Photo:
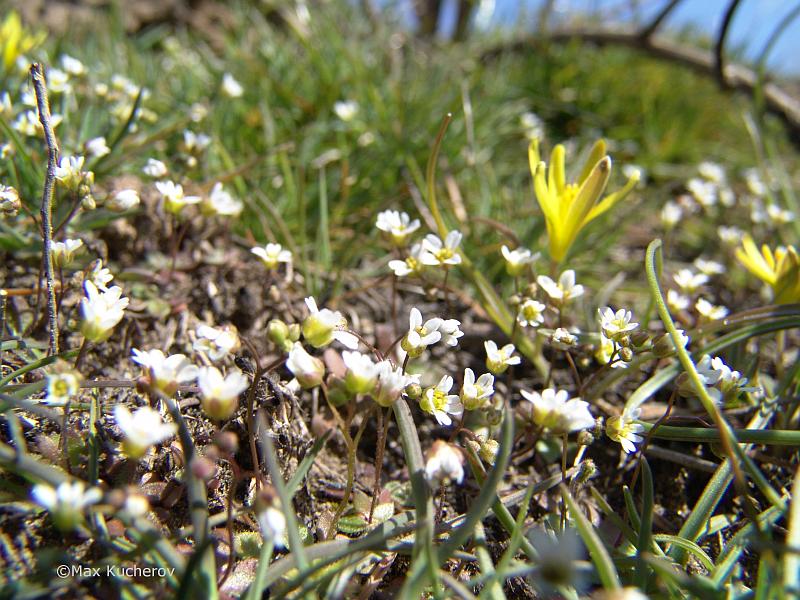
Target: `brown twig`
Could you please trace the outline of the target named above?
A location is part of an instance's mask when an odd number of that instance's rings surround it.
[[[42,124],[48,155],[48,160],[41,205],[41,225],[43,241],[43,261],[47,284],[49,331],[49,338],[48,355],[54,355],[58,353],[58,325],[52,254],[52,202],[54,190],[55,172],[59,150],[51,122],[49,105],[43,68],[40,63],[35,63],[29,67],[36,98],[40,123]]]

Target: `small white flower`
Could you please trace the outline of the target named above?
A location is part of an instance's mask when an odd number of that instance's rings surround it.
[[[71,91],[71,86],[69,82],[69,75],[64,71],[54,68],[48,69],[46,74],[48,91],[56,94],[63,93],[67,93]]]
[[[794,213],[775,204],[767,204],[766,211],[767,216],[772,223],[780,225],[792,222],[794,219]]]
[[[739,245],[743,237],[744,233],[742,230],[734,226],[721,226],[716,230],[722,242],[731,245]]]
[[[131,458],[135,460],[144,456],[151,446],[161,443],[173,437],[177,430],[177,425],[173,423],[164,423],[158,411],[146,406],[140,408],[133,413],[124,405],[119,404],[115,406],[114,413],[115,420],[123,435],[123,450]]]
[[[311,356],[304,348],[300,342],[295,342],[288,354],[286,365],[289,370],[295,377],[302,388],[309,389],[321,384],[325,373],[325,367],[323,362],[319,358]]]
[[[425,266],[422,260],[424,252],[422,244],[418,243],[412,246],[407,257],[403,260],[396,259],[389,261],[388,266],[394,273],[396,277],[404,277],[410,275],[416,275],[422,272]]]
[[[696,363],[696,369],[702,383],[707,386],[713,386],[719,381],[722,376],[722,370],[716,369],[711,356],[706,354],[702,356],[700,361]]]
[[[742,375],[739,371],[733,370],[719,357],[714,357],[711,362],[711,367],[720,374],[719,379],[716,383],[724,397],[730,399],[735,398],[738,393],[743,392],[753,392],[760,389],[756,386],[747,386],[748,379]]]
[[[661,212],[661,221],[666,229],[671,229],[680,222],[683,215],[683,211],[679,204],[672,201],[668,201],[664,205]]]
[[[623,449],[626,453],[632,453],[636,451],[636,445],[643,441],[643,437],[639,434],[645,430],[644,426],[638,423],[633,422],[640,418],[641,409],[637,408],[629,412],[624,412],[620,415],[609,418],[606,423],[606,433],[609,438],[622,445]]]
[[[401,347],[413,358],[420,356],[427,346],[434,344],[442,339],[442,333],[440,330],[443,320],[439,318],[433,318],[428,320],[423,324],[422,316],[419,310],[415,306],[410,310],[409,323],[409,331],[401,342]]]
[[[506,371],[509,366],[520,364],[521,359],[518,355],[514,355],[515,347],[513,344],[508,344],[499,349],[496,343],[491,340],[486,340],[484,344],[487,356],[486,361],[487,368],[492,374],[499,375]]]
[[[460,321],[453,319],[443,319],[438,329],[441,335],[441,341],[446,345],[453,347],[458,345],[458,339],[464,335],[464,332],[460,330]]]
[[[24,135],[31,137],[39,137],[43,135],[43,129],[38,118],[38,113],[33,110],[28,110],[20,113],[12,124],[12,128]],[[51,114],[51,124],[54,129],[63,121],[63,116],[56,114]]]
[[[57,241],[52,242],[51,247],[51,253],[54,265],[57,267],[66,265],[72,262],[76,253],[85,245],[81,239],[67,239],[63,242]]]
[[[453,446],[441,440],[436,440],[431,447],[426,456],[425,471],[425,478],[434,490],[443,484],[448,484],[452,482],[462,483],[464,477],[463,460],[461,453]]]
[[[714,182],[708,181],[698,178],[692,178],[687,183],[687,189],[698,203],[705,208],[709,208],[717,204],[718,196],[718,186]]]
[[[280,263],[290,264],[292,261],[292,253],[288,250],[284,250],[281,244],[273,243],[269,243],[262,247],[255,247],[251,249],[251,252],[261,259],[263,263],[267,268],[272,270],[277,269]]]
[[[695,308],[700,315],[710,320],[716,320],[725,318],[729,313],[728,309],[723,306],[716,306],[712,304],[707,300],[703,298],[699,298],[695,304]]]
[[[206,216],[237,216],[243,211],[243,203],[239,200],[235,198],[223,187],[222,183],[218,182],[213,186],[211,193],[201,201],[201,212]]]
[[[569,347],[577,344],[578,338],[566,329],[559,326],[553,333],[550,338],[550,339],[554,344]]]
[[[110,210],[117,212],[123,212],[132,209],[140,204],[140,197],[137,191],[132,189],[125,189],[117,192],[105,202],[105,207]]]
[[[63,54],[60,58],[62,68],[70,75],[77,77],[85,75],[87,70],[84,64],[79,60],[69,55]]]
[[[674,311],[679,312],[685,310],[689,307],[690,302],[690,298],[672,289],[667,290],[667,296],[666,301],[669,307]]]
[[[159,181],[155,183],[155,187],[161,195],[164,203],[164,209],[168,212],[177,215],[188,205],[197,204],[202,200],[199,196],[186,196],[182,185],[174,183],[173,181]]]
[[[604,335],[608,338],[618,342],[626,335],[638,327],[638,322],[630,322],[633,317],[632,312],[624,309],[619,309],[616,313],[609,307],[605,307],[601,309],[598,309],[598,313],[601,327]]]
[[[385,407],[389,407],[398,399],[405,388],[412,383],[416,381],[417,377],[404,374],[402,368],[393,366],[390,361],[385,360],[378,363],[376,366],[378,376],[377,385],[373,397],[374,401],[381,406]]]
[[[142,351],[135,348],[132,351],[132,360],[146,369],[149,375],[151,385],[168,396],[173,395],[179,386],[194,381],[199,371],[184,354],[176,354],[167,356],[159,349],[152,349],[148,351]]]
[[[63,531],[73,530],[83,519],[83,512],[85,508],[98,502],[103,495],[98,488],[91,488],[87,490],[84,483],[78,480],[71,482],[62,482],[56,489],[47,484],[37,484],[33,489],[31,494],[34,501],[48,510],[51,514],[56,525]]]
[[[624,361],[620,360],[617,346],[613,340],[605,336],[601,330],[600,335],[600,341],[595,352],[596,359],[602,364],[607,365],[614,356],[614,361],[610,363],[611,368],[627,368],[628,364]]]
[[[544,123],[538,115],[532,112],[525,112],[520,117],[520,125],[527,139],[531,140],[542,139],[544,136]]]
[[[423,248],[426,252],[423,256],[423,263],[430,266],[443,265],[457,265],[461,263],[461,257],[457,251],[462,239],[462,234],[456,230],[452,230],[447,235],[444,242],[434,234],[428,234],[422,242]]]
[[[534,423],[556,434],[566,434],[571,432],[594,427],[595,421],[588,409],[588,403],[578,398],[570,399],[567,391],[563,390],[557,391],[548,387],[541,393],[522,390],[521,395],[532,403],[532,414]]]
[[[768,189],[757,168],[745,169],[744,174],[745,179],[749,192],[758,197],[762,197],[766,196]]]
[[[726,182],[726,175],[724,167],[720,164],[709,161],[703,161],[698,166],[698,173],[706,179],[717,184],[722,184]]]
[[[46,404],[53,406],[64,406],[79,392],[79,381],[77,376],[73,373],[69,372],[63,373],[47,374],[47,391]]]
[[[516,319],[518,324],[523,327],[531,326],[532,327],[536,327],[540,325],[544,322],[544,313],[546,306],[542,303],[532,299],[528,298],[519,306],[519,310]]]
[[[263,539],[267,542],[271,542],[275,547],[281,549],[287,547],[287,525],[285,516],[280,508],[276,496],[273,502],[270,506],[265,506],[257,512],[257,518]]]
[[[378,374],[378,368],[369,355],[363,354],[357,351],[343,351],[342,356],[346,369],[344,381],[348,391],[353,394],[364,394],[372,392],[377,382]]]
[[[167,175],[168,171],[167,167],[164,162],[153,158],[148,158],[146,165],[142,169],[143,173],[148,176],[157,179],[161,178]]]
[[[529,535],[531,543],[537,554],[536,568],[535,575],[533,579],[538,589],[546,597],[550,597],[555,589],[565,587],[575,588],[579,590],[586,586],[581,572],[576,568],[576,562],[582,558],[582,548],[579,536],[573,528],[567,528],[558,536],[542,528],[536,528]]]
[[[238,98],[242,96],[244,92],[244,89],[240,83],[229,73],[225,73],[223,76],[221,88],[224,95],[230,98]]]
[[[81,327],[81,332],[86,339],[95,343],[105,341],[110,336],[113,329],[123,317],[125,309],[128,305],[129,299],[121,296],[122,290],[117,285],[100,292],[92,281],[84,281],[84,288],[87,295],[81,299],[81,311],[83,319]]]
[[[0,94],[0,115],[6,114],[10,114],[12,111],[12,106],[9,93],[5,91]]]
[[[695,292],[709,281],[709,277],[707,275],[700,273],[695,273],[688,269],[685,268],[680,270],[672,276],[676,284],[680,287],[683,292],[691,294]]]
[[[533,254],[527,248],[518,248],[511,251],[506,245],[502,245],[501,252],[506,262],[506,271],[511,277],[516,277],[522,274],[526,268],[538,259],[539,253]]]
[[[420,222],[417,218],[412,221],[410,217],[407,213],[398,211],[387,210],[379,213],[376,222],[377,229],[389,235],[396,246],[401,247],[405,246],[409,235],[416,231],[420,226]]]
[[[183,130],[183,149],[187,152],[191,154],[199,153],[206,149],[211,144],[211,138],[205,134],[197,134],[190,130]]]
[[[234,369],[224,377],[216,367],[209,366],[198,369],[197,381],[201,396],[201,405],[205,413],[214,420],[224,420],[230,418],[237,409],[239,396],[243,391],[249,387],[249,380],[240,370]]]
[[[315,299],[311,297],[306,297],[305,302],[309,310],[309,314],[304,320],[301,327],[304,338],[314,347],[318,348],[328,345],[334,340],[338,341],[350,349],[358,349],[358,338],[353,334],[347,331],[347,321],[340,312],[327,309],[318,309]]]
[[[217,362],[222,360],[230,354],[234,352],[239,348],[240,342],[235,326],[227,326],[220,328],[216,328],[203,324],[197,326],[196,332],[197,338],[193,345],[193,349],[207,355],[212,361]]]
[[[708,260],[698,257],[694,262],[695,267],[697,268],[699,272],[710,277],[711,276],[721,274],[725,272],[725,267],[720,263],[712,260]]]
[[[84,146],[88,155],[93,157],[98,158],[108,155],[111,151],[106,142],[106,138],[101,136],[90,139],[86,142]]]
[[[146,516],[150,509],[150,505],[146,496],[141,493],[130,491],[126,497],[123,509],[125,515],[129,518],[133,519]]]
[[[537,277],[537,282],[552,300],[558,304],[564,303],[572,299],[582,296],[584,292],[584,287],[579,284],[575,284],[575,270],[568,270],[561,274],[557,283],[549,277],[541,275]]]
[[[74,191],[84,182],[90,184],[94,182],[94,175],[91,171],[83,172],[83,168],[85,160],[84,156],[62,156],[58,165],[55,169],[55,177],[60,182],[69,190]]]
[[[108,289],[107,284],[115,278],[108,268],[104,268],[102,260],[98,259],[93,264],[92,271],[88,274],[91,280],[99,290],[104,291]]]
[[[359,109],[359,106],[357,102],[351,100],[349,101],[336,101],[333,108],[334,112],[339,119],[345,122],[349,122],[353,120],[357,114]]]
[[[448,375],[444,375],[436,386],[425,389],[419,402],[420,407],[423,411],[433,415],[441,425],[450,425],[452,422],[451,415],[455,417],[462,417],[464,408],[458,395],[449,393],[453,385],[453,378]]]
[[[494,393],[494,376],[488,373],[482,375],[476,380],[474,372],[469,368],[466,367],[460,397],[465,410],[476,410],[482,408],[487,405],[489,399]]]

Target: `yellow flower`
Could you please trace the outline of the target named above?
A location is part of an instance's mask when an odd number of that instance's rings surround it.
[[[577,181],[573,183],[566,182],[565,163],[565,147],[559,144],[552,151],[549,168],[540,158],[538,139],[534,139],[529,148],[529,163],[534,182],[535,195],[545,217],[551,257],[556,262],[562,261],[580,231],[591,221],[606,212],[629,193],[639,180],[639,171],[633,173],[623,188],[600,199],[607,185],[611,170],[611,159],[605,153],[605,144],[602,139],[595,143]]]
[[[15,63],[18,58],[43,42],[46,35],[43,31],[35,34],[29,33],[23,26],[20,18],[17,12],[11,10],[0,25],[0,59],[2,62],[3,72],[7,72]]]
[[[794,246],[785,247],[781,246],[777,247],[774,252],[769,246],[763,244],[760,253],[751,235],[745,235],[741,247],[736,249],[736,257],[750,272],[770,286],[773,290],[775,302],[781,304],[800,302],[800,258]]]

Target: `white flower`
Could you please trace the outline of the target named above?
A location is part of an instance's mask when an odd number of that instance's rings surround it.
[[[123,510],[124,514],[129,518],[133,519],[145,516],[150,511],[150,505],[146,496],[141,493],[129,491],[125,499]]]
[[[614,362],[610,363],[611,368],[627,368],[628,364],[624,361],[620,360],[617,346],[614,341],[604,335],[601,330],[600,337],[600,341],[595,352],[596,359],[602,364],[607,365],[614,356]]]
[[[92,281],[84,281],[84,288],[87,295],[81,299],[81,311],[83,319],[81,327],[81,332],[87,340],[97,343],[107,340],[113,329],[117,325],[124,315],[124,310],[128,305],[129,299],[121,296],[122,290],[117,285],[100,292]]]
[[[164,423],[158,411],[146,406],[140,408],[132,414],[126,406],[119,404],[115,406],[114,413],[115,420],[123,435],[123,450],[131,458],[135,460],[144,456],[151,446],[161,443],[173,437],[177,430],[177,425],[173,423]]]
[[[598,310],[598,314],[602,331],[605,336],[615,341],[619,341],[631,331],[637,328],[639,324],[630,320],[633,318],[632,312],[624,309],[619,309],[616,313],[608,306]]]
[[[221,88],[224,95],[230,98],[238,98],[242,96],[244,92],[242,85],[229,73],[225,73],[223,76]]]
[[[197,196],[185,196],[183,188],[181,184],[177,184],[171,181],[159,181],[154,184],[161,195],[164,202],[164,209],[168,212],[177,215],[183,210],[185,206],[199,203],[202,199]]]
[[[531,326],[536,327],[544,322],[544,313],[546,306],[542,303],[532,299],[528,298],[519,306],[519,310],[516,319],[518,324],[523,327]]]
[[[197,134],[190,130],[183,130],[183,147],[185,151],[191,154],[201,152],[210,145],[211,139],[207,134]]]
[[[723,306],[716,306],[712,304],[707,300],[703,298],[699,298],[695,304],[695,308],[700,315],[710,320],[715,320],[722,319],[730,313],[727,308]]]
[[[105,202],[105,207],[110,210],[117,212],[123,212],[131,209],[140,204],[140,197],[137,191],[132,189],[125,189],[117,192]]]
[[[86,172],[82,171],[85,160],[84,156],[62,156],[58,165],[55,169],[55,177],[60,182],[69,190],[73,191],[77,190],[79,186],[85,182],[89,184],[93,183],[94,179],[94,175],[91,171]]]
[[[231,326],[227,326],[220,328],[215,328],[201,323],[196,329],[197,338],[193,345],[193,349],[207,355],[211,360],[216,362],[221,360],[237,350],[240,344],[240,340],[235,327]]]
[[[694,262],[695,267],[704,275],[711,276],[721,274],[725,272],[725,267],[718,262],[712,260],[708,260],[698,257]]]
[[[702,356],[700,361],[696,363],[696,369],[702,383],[707,386],[713,386],[719,381],[722,376],[722,372],[714,366],[711,356],[706,354]]]
[[[415,306],[410,310],[409,323],[409,331],[401,342],[401,347],[413,358],[420,356],[426,347],[435,343],[442,339],[442,334],[440,328],[443,322],[441,318],[433,318],[428,320],[423,324],[422,316],[419,310]]]
[[[496,343],[491,340],[486,340],[484,344],[487,356],[486,361],[487,369],[493,374],[498,375],[506,371],[509,366],[520,364],[521,358],[514,354],[515,348],[513,344],[508,344],[499,349]]]
[[[557,345],[569,346],[573,346],[577,344],[578,338],[566,329],[559,326],[553,333],[550,338],[551,342]]]
[[[63,242],[57,241],[52,242],[51,247],[51,253],[54,265],[57,267],[69,264],[73,259],[76,253],[85,245],[81,239],[67,239]]]
[[[704,180],[699,178],[692,178],[687,183],[687,189],[700,205],[706,208],[716,205],[718,198],[717,194],[718,190],[717,184],[713,182]]]
[[[461,263],[461,257],[457,251],[462,239],[462,235],[458,230],[453,230],[448,233],[444,241],[434,234],[428,234],[422,242],[425,252],[422,259],[424,264],[433,266],[440,265],[457,265]]]
[[[143,173],[148,176],[156,179],[161,178],[167,175],[168,171],[167,167],[164,162],[153,158],[148,158],[146,165],[142,169]]]
[[[691,294],[709,281],[709,277],[707,275],[700,273],[694,273],[689,269],[684,268],[679,270],[673,277],[676,284],[680,287],[683,292]]]
[[[529,535],[531,543],[537,554],[536,569],[533,580],[545,597],[550,597],[556,588],[569,587],[579,589],[585,587],[581,572],[576,568],[576,562],[582,558],[582,548],[579,536],[573,528],[567,528],[558,536],[542,528],[536,528]]]
[[[566,434],[571,432],[594,427],[595,421],[588,409],[589,404],[579,398],[569,399],[568,391],[562,390],[557,392],[553,389],[547,388],[541,393],[522,390],[521,395],[532,403],[532,414],[534,423],[549,430],[555,434]]]
[[[716,230],[722,242],[731,245],[739,245],[743,237],[744,233],[742,230],[734,226],[721,226]]]
[[[666,301],[669,307],[674,311],[679,312],[685,310],[689,307],[690,302],[690,298],[672,289],[668,289],[667,292],[667,296]]]
[[[28,110],[18,115],[12,125],[13,128],[24,135],[32,137],[39,137],[43,135],[43,129],[38,118],[38,113],[33,110]],[[51,124],[54,129],[60,124],[63,119],[61,115],[55,114],[51,114]]]
[[[542,139],[544,136],[544,123],[538,115],[532,112],[525,112],[520,117],[520,125],[527,139],[531,140]]]
[[[84,146],[88,155],[98,158],[105,156],[110,153],[110,149],[107,145],[105,137],[100,136],[91,139],[86,142]]]
[[[434,490],[443,484],[447,484],[454,481],[458,483],[462,483],[464,477],[463,460],[461,453],[453,446],[441,440],[436,440],[431,447],[426,456],[425,471],[425,478]]]
[[[460,396],[465,410],[476,410],[482,408],[487,404],[489,399],[494,393],[494,376],[490,374],[483,374],[476,380],[474,372],[470,368],[466,368]]]
[[[63,54],[60,58],[62,68],[69,74],[76,77],[79,77],[86,74],[87,70],[84,64],[79,60],[69,55]]]
[[[21,208],[21,203],[18,191],[13,187],[0,184],[0,211],[7,216],[15,216]]]
[[[205,413],[214,420],[224,420],[230,418],[237,409],[239,396],[249,385],[249,379],[238,369],[232,370],[225,378],[216,367],[208,366],[198,369],[197,381],[201,396],[201,405]]]
[[[309,389],[321,384],[325,373],[325,367],[323,362],[318,358],[311,356],[304,348],[300,342],[295,342],[288,354],[286,365],[295,377],[302,388]]]
[[[416,381],[417,377],[404,374],[402,368],[393,366],[390,361],[385,360],[378,363],[376,366],[378,376],[377,385],[373,397],[374,401],[381,406],[386,407],[390,406],[398,399],[405,388],[410,384]]]
[[[46,74],[48,91],[55,94],[64,93],[71,91],[71,86],[69,82],[69,75],[64,71],[54,68],[48,69]]]
[[[108,268],[103,267],[103,262],[98,258],[94,263],[92,270],[89,274],[91,280],[99,290],[104,291],[108,290],[107,285],[114,277]]]
[[[206,216],[237,216],[243,211],[243,203],[239,200],[233,197],[229,192],[224,189],[223,184],[217,181],[213,187],[211,192],[208,197],[203,198],[201,205],[201,212]]]
[[[152,349],[148,351],[142,351],[135,348],[132,351],[132,360],[148,370],[151,385],[168,396],[172,396],[180,385],[193,381],[198,376],[198,370],[184,354],[176,354],[167,356],[159,349]]]
[[[77,376],[73,373],[69,372],[63,373],[47,374],[47,391],[46,404],[53,406],[63,406],[67,404],[73,396],[77,394],[79,390],[79,381]]]
[[[91,488],[87,490],[84,483],[77,480],[73,482],[63,482],[55,489],[47,484],[37,484],[33,489],[31,494],[34,501],[48,510],[51,514],[56,525],[63,531],[73,530],[83,519],[83,512],[86,507],[99,501],[103,495],[98,488]]]
[[[680,221],[683,215],[682,207],[673,201],[667,201],[664,205],[661,212],[661,221],[666,229],[671,229]]]
[[[557,283],[549,277],[541,275],[537,277],[537,282],[554,302],[560,304],[583,295],[584,291],[584,287],[579,284],[575,284],[575,270],[568,270],[561,274]]]
[[[501,252],[506,262],[506,271],[511,277],[516,277],[523,273],[527,266],[538,260],[539,254],[532,254],[530,250],[523,248],[518,248],[511,251],[506,245],[502,245]]]
[[[757,168],[750,168],[745,170],[743,174],[749,191],[754,195],[758,197],[762,197],[766,196],[768,189]]]
[[[405,246],[408,236],[420,227],[420,222],[417,218],[412,221],[407,213],[398,211],[387,210],[379,213],[376,222],[376,228],[385,233],[389,234],[394,244],[399,247]]]
[[[726,179],[726,175],[724,167],[720,164],[709,161],[703,161],[698,166],[698,172],[701,176],[710,181],[719,184],[725,183]]]
[[[353,334],[347,331],[347,322],[342,313],[325,308],[319,311],[314,297],[306,297],[305,302],[309,310],[309,314],[302,323],[302,332],[304,337],[313,347],[318,348],[328,345],[335,339],[350,349],[358,349],[358,338]]]
[[[0,115],[6,114],[6,113],[10,114],[12,110],[12,106],[9,93],[5,91],[0,94]]]
[[[733,398],[740,392],[753,392],[758,390],[759,387],[747,386],[748,379],[742,375],[739,371],[733,370],[719,357],[714,357],[711,362],[711,367],[720,374],[719,379],[716,384],[722,393],[727,398]]]
[[[342,356],[346,369],[344,381],[348,391],[353,394],[362,394],[371,393],[377,383],[378,373],[378,367],[372,360],[370,356],[361,353],[357,351],[343,351]]]
[[[269,243],[262,247],[255,247],[251,249],[251,252],[261,259],[264,265],[269,269],[276,269],[280,263],[290,264],[292,261],[292,253],[288,250],[284,250],[281,244],[273,243]]]
[[[775,224],[784,224],[792,222],[794,219],[794,214],[793,212],[782,208],[775,204],[768,204],[766,208],[766,212],[769,219]]]
[[[352,121],[358,113],[359,107],[357,102],[351,100],[349,101],[336,101],[333,108],[334,112],[339,119],[345,122]]]
[[[453,319],[443,319],[438,329],[441,335],[441,341],[446,345],[453,347],[458,345],[458,339],[464,335],[463,331],[460,330],[460,321]]]
[[[403,260],[396,259],[389,261],[388,265],[397,277],[404,277],[409,275],[421,273],[425,265],[422,261],[425,252],[421,244],[417,243],[412,246],[407,257]]]
[[[452,422],[451,415],[455,417],[462,417],[464,408],[458,395],[449,393],[453,385],[453,378],[448,375],[444,375],[436,386],[425,389],[419,403],[422,410],[433,415],[441,425],[450,425]]]
[[[256,498],[255,506],[256,508],[256,515],[264,542],[271,543],[277,548],[285,548],[287,545],[287,525],[285,516],[283,512],[279,498],[274,488],[268,485],[261,488]]]
[[[624,412],[620,415],[609,418],[606,423],[606,435],[611,439],[622,445],[623,449],[626,453],[632,453],[636,451],[636,445],[644,440],[640,434],[645,430],[644,426],[638,423],[632,422],[640,418],[641,409],[637,408],[629,412]]]

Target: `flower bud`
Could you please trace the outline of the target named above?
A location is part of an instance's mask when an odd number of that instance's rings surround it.
[[[285,349],[285,345],[289,339],[289,326],[283,321],[279,319],[273,319],[268,323],[267,332],[268,339],[281,349]]]
[[[289,353],[286,365],[304,389],[309,389],[321,384],[325,373],[325,366],[321,359],[309,355],[299,342],[295,342]]]
[[[594,436],[589,430],[583,430],[578,433],[577,438],[577,444],[580,446],[588,446],[592,444],[595,440]]]
[[[344,380],[338,376],[331,375],[328,379],[327,399],[333,406],[338,407],[345,405],[354,397],[348,390]]]
[[[625,362],[631,362],[634,357],[634,353],[632,349],[627,346],[623,346],[620,350],[619,354],[621,359]]]
[[[216,466],[213,462],[202,456],[197,456],[191,461],[190,466],[191,471],[194,477],[206,482],[212,479],[216,472]]]
[[[288,339],[293,342],[297,342],[300,338],[302,331],[300,324],[294,323],[289,325],[289,330]]]
[[[630,337],[632,345],[635,350],[641,350],[649,340],[649,336],[646,332],[642,331],[636,331]]]
[[[238,450],[239,442],[237,435],[232,431],[220,431],[215,438],[215,444],[224,452],[231,455],[235,454]]]
[[[422,388],[420,384],[416,382],[411,382],[405,389],[405,393],[410,399],[415,400],[419,399],[422,394]]]
[[[481,458],[488,463],[494,465],[499,449],[499,444],[496,440],[488,439],[489,440],[481,441],[478,453]]]

